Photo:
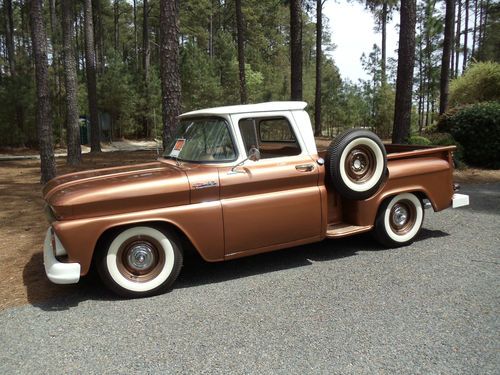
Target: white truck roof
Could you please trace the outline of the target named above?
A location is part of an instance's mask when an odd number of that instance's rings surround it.
[[[192,111],[183,114],[179,117],[195,116],[204,115],[204,116],[211,115],[222,115],[242,113],[267,112],[275,111],[302,110],[306,108],[307,104],[306,102],[298,101],[277,101],[275,102],[267,102],[255,104],[238,105],[217,107]]]

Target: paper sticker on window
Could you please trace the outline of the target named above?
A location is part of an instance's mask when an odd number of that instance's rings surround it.
[[[185,139],[178,139],[175,144],[173,149],[170,154],[170,156],[174,157],[178,157],[180,153],[183,148],[186,141]]]

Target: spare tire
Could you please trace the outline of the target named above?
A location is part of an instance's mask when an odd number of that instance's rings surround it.
[[[374,194],[379,188],[384,179],[387,167],[387,160],[385,148],[379,137],[372,132],[361,129],[352,129],[339,136],[330,144],[327,155],[327,173],[329,173],[329,179],[335,188],[341,196],[348,199],[359,200],[368,198]]]

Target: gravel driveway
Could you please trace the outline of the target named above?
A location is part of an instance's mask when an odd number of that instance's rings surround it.
[[[310,245],[221,264],[206,264],[194,257],[188,259],[175,289],[168,294],[141,300],[120,300],[105,292],[97,281],[85,280],[75,295],[39,305],[29,305],[0,312],[0,373],[113,373],[271,373],[294,374],[316,373],[363,374],[385,373],[398,374],[498,374],[500,369],[499,307],[500,303],[500,184],[466,185],[461,190],[471,195],[471,207],[435,213],[428,210],[420,239],[410,247],[390,250],[380,249],[368,235]]]

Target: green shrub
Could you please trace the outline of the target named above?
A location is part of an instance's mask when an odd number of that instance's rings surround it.
[[[463,158],[467,163],[472,165],[497,169],[500,168],[500,103],[495,102],[474,104],[463,108],[447,119],[445,126],[447,130],[453,137],[457,141],[463,146]]]
[[[450,108],[470,104],[488,101],[500,101],[500,64],[493,62],[481,62],[472,64],[470,66],[462,76],[455,79],[450,83],[450,91],[449,104]]]
[[[408,143],[414,145],[430,146],[432,144],[430,140],[428,138],[421,136],[417,135],[413,135],[408,139]]]
[[[457,168],[460,169],[465,167],[463,156],[463,146],[454,139],[450,133],[442,133],[436,132],[434,133],[426,134],[426,136],[430,141],[432,145],[441,146],[451,146],[453,145],[457,147],[453,154],[453,157]]]

